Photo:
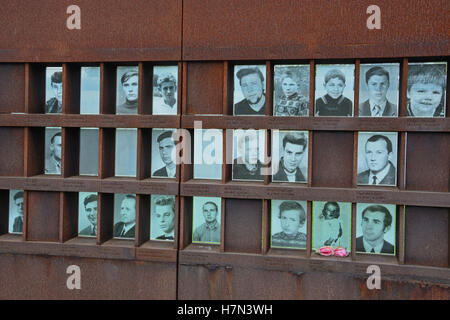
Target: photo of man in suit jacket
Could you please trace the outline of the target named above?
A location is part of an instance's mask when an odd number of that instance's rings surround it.
[[[158,169],[153,172],[152,177],[160,177],[175,178],[176,176],[175,150],[175,143],[172,136],[174,132],[170,131],[165,131],[159,135],[157,139],[159,154],[161,159],[164,164],[164,166]]]
[[[306,179],[299,166],[303,159],[307,148],[307,137],[301,132],[289,132],[282,138],[282,156],[279,162],[278,170],[273,174],[272,181],[275,182],[306,182]],[[278,149],[278,144],[276,146]]]
[[[367,71],[365,75],[365,81],[368,91],[369,99],[368,99],[359,105],[359,116],[364,117],[396,117],[398,113],[397,109],[397,105],[388,101],[386,96],[390,85],[389,72],[384,68],[380,66],[374,66]]]
[[[120,210],[120,218],[122,220],[114,224],[114,237],[123,238],[134,238],[135,236],[136,207],[136,196],[131,194],[127,194],[121,203]]]

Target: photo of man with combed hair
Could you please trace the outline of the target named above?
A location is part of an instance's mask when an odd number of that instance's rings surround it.
[[[121,77],[120,81],[121,85],[121,89],[122,89],[125,96],[125,102],[121,104],[117,105],[116,114],[137,114],[138,108],[138,73],[135,69],[124,73]]]
[[[300,132],[288,132],[283,138],[282,143],[283,149],[281,158],[279,162],[278,171],[273,175],[272,182],[306,182],[306,179],[299,166],[305,154],[307,147],[308,142],[306,137],[304,133]]]
[[[51,87],[53,91],[54,97],[46,101],[46,113],[61,113],[62,111],[62,93],[63,95],[62,88],[63,87],[62,80],[62,72],[58,71],[53,73],[51,77]]]

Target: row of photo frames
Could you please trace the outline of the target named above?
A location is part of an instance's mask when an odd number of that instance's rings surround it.
[[[360,65],[359,86],[359,117],[398,117],[400,78],[400,63],[364,63]],[[408,63],[407,94],[407,117],[445,117],[446,99],[447,62],[413,63]],[[355,64],[317,64],[315,72],[315,116],[334,116],[353,117],[354,111]],[[274,65],[273,116],[309,116],[310,74],[310,65]],[[265,92],[266,65],[234,65],[233,115],[265,116],[266,97]],[[177,115],[178,66],[154,66],[153,75],[153,115]],[[139,77],[137,66],[117,66],[116,114],[137,114]],[[100,67],[81,67],[80,114],[99,114]],[[62,67],[46,67],[46,113],[62,113]]]
[[[371,63],[360,65],[359,88],[359,117],[398,117],[400,77],[400,63]],[[435,62],[431,63],[408,63],[407,93],[407,116],[414,117],[445,117],[447,66],[447,62]],[[355,64],[317,64],[315,72],[315,97],[314,116],[335,116],[352,117],[354,113]],[[310,65],[274,65],[273,116],[309,116],[310,72]],[[265,115],[265,87],[266,65],[235,65],[234,70],[234,102],[233,115]]]
[[[266,130],[233,130],[232,161],[232,180],[239,181],[264,181],[264,175],[272,175],[272,182],[308,183],[308,163],[309,131],[272,130],[272,140],[271,167],[264,167]],[[364,185],[397,186],[398,132],[358,132],[357,175],[357,185]],[[194,137],[193,178],[199,179],[222,180],[223,131],[219,129],[194,129]],[[176,158],[176,129],[152,129],[151,178],[176,178]],[[137,150],[137,129],[129,128],[117,128],[116,133],[115,164],[115,176],[136,176]],[[98,128],[80,128],[80,175],[98,175]],[[45,174],[61,174],[61,128],[46,127],[45,168]]]
[[[156,115],[176,115],[178,106],[177,101],[178,79],[178,66],[153,66],[153,114]],[[139,77],[138,66],[118,66],[116,76],[116,114],[138,114],[138,84]],[[81,67],[80,102],[80,114],[100,114],[100,67],[87,67]],[[46,114],[62,113],[62,67],[46,67]]]
[[[384,204],[373,204],[357,203],[356,208],[356,251],[362,253],[396,255],[396,205]],[[326,246],[336,247],[340,246],[351,252],[351,226],[352,204],[347,202],[319,201],[314,201],[312,207],[312,246],[313,250]],[[307,201],[285,200],[271,200],[271,248],[306,249],[307,235]],[[207,244],[221,244],[221,197],[193,197],[192,243]],[[165,241],[174,241],[175,219],[175,195],[151,195],[150,216],[150,240]],[[134,239],[136,222],[136,194],[114,194],[114,227],[113,234],[114,238],[127,239]],[[97,204],[98,194],[90,192],[79,192],[78,236],[83,237],[97,237]],[[23,202],[24,194],[23,190],[10,190],[9,227],[9,233],[18,234],[23,233]]]

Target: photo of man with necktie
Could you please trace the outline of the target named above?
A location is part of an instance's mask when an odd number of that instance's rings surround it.
[[[153,240],[174,241],[175,215],[175,195],[151,195],[151,234],[150,239]]]
[[[23,230],[23,226],[24,204],[24,190],[10,190],[10,198],[9,221],[9,233],[22,234]]]
[[[396,206],[388,204],[371,204],[357,203],[356,246],[356,252],[374,254],[387,254],[391,255],[395,254],[396,224]]]
[[[389,64],[360,64],[360,84],[359,107],[359,117],[397,117],[398,113],[399,81],[399,63],[393,63]]]
[[[78,231],[79,229],[78,235],[85,237],[97,237],[97,205],[98,197],[97,193],[79,192],[79,208]]]
[[[397,146],[398,136],[397,132],[382,132],[378,133],[374,132],[358,132],[358,166],[357,185],[373,185],[396,186],[397,170],[396,172],[397,154]]]

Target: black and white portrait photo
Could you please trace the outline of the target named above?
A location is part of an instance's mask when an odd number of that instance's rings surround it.
[[[359,117],[398,117],[399,86],[399,77],[400,67],[399,63],[388,63],[384,64],[360,64],[360,73],[359,108]]]
[[[80,128],[80,142],[79,165],[79,175],[87,175],[96,176],[98,175],[99,157],[99,128]]]
[[[176,178],[176,144],[174,138],[174,134],[176,133],[176,129],[152,129],[152,155],[151,164],[152,178]]]
[[[115,238],[134,239],[135,235],[136,213],[136,194],[114,194],[114,225],[113,234]]]
[[[61,174],[61,162],[62,146],[62,142],[61,127],[46,127],[45,130],[45,174]]]
[[[396,206],[387,204],[369,204],[357,203],[356,246],[356,252],[363,253],[395,255],[396,249],[395,251],[396,236]]]
[[[151,229],[150,238],[151,240],[170,241],[174,241],[175,219],[175,195],[151,195]]]
[[[233,102],[234,106],[233,111],[233,115],[265,115],[265,85],[266,65],[236,65],[234,68],[234,95]]]
[[[309,116],[310,77],[310,65],[274,65],[274,83],[273,106],[273,116]]]
[[[156,87],[153,91],[153,115],[176,115],[178,108],[177,100],[178,70],[178,66],[154,66],[153,71],[154,82],[156,82]]]
[[[408,63],[408,70],[407,93],[407,116],[412,117],[445,117],[446,102],[447,70],[447,62],[432,62],[430,63]]]
[[[354,84],[354,74],[355,66],[352,64],[320,65],[316,65],[315,92],[315,116],[340,116],[349,117],[353,116]]]
[[[392,186],[396,186],[397,182],[397,152],[398,132],[359,132],[358,135],[357,182],[358,185],[371,185]]]
[[[84,237],[97,237],[97,230],[98,228],[97,223],[98,219],[97,212],[98,194],[91,192],[79,192],[78,215],[78,235]]]
[[[129,176],[134,177],[136,176],[137,160],[137,128],[117,128],[116,131],[115,163],[115,176]]]
[[[271,200],[271,247],[302,249],[306,249],[307,233],[307,205],[306,201],[280,200]]]
[[[344,248],[348,251],[351,251],[351,203],[328,201],[329,202],[321,201],[313,201],[313,219],[312,223],[313,229],[312,246],[314,250],[324,246],[330,246],[334,248],[340,246]]]
[[[221,197],[193,197],[193,234],[192,243],[201,243],[220,244],[221,240]]]
[[[223,129],[194,129],[194,158],[193,173],[194,179],[207,179],[218,180],[222,179],[223,148]]]
[[[48,114],[53,113],[62,113],[63,86],[62,71],[63,71],[62,67],[46,67],[46,90],[45,94],[46,104],[46,108],[45,112]]]
[[[265,149],[265,130],[247,129],[249,130],[236,129],[238,130],[233,130],[233,153],[232,176],[232,180],[255,181],[264,181],[264,176],[263,168]]]
[[[81,67],[80,102],[80,114],[99,114],[100,108],[100,67]]]
[[[138,114],[138,66],[117,66],[117,77],[116,84],[117,82],[116,97],[116,114]]]
[[[9,195],[9,221],[8,232],[14,234],[23,234],[24,209],[24,190],[10,190]]]
[[[286,131],[272,130],[272,182],[290,182],[307,183],[308,165],[308,141],[309,131]]]

